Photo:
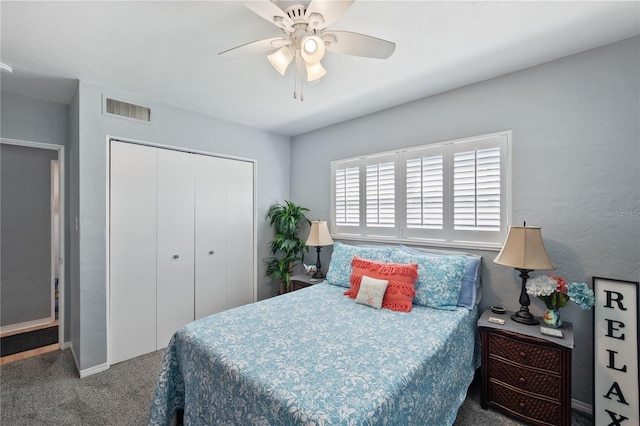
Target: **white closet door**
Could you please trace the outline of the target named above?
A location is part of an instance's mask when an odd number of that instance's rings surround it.
[[[173,333],[186,324],[194,319],[194,158],[193,154],[162,149],[158,149],[158,154],[157,255],[157,348],[161,349],[167,346]]]
[[[227,300],[229,308],[254,302],[254,281],[255,277],[254,254],[254,178],[253,163],[238,161],[228,161],[227,166],[227,278]]]
[[[137,145],[112,141],[110,157],[110,249],[109,258],[110,290],[110,363],[114,364],[156,350],[156,153],[157,149]]]
[[[230,160],[202,155],[195,155],[195,318],[198,319],[225,310],[227,306],[227,251],[226,247],[227,235],[227,213],[226,184],[227,180],[226,165]]]

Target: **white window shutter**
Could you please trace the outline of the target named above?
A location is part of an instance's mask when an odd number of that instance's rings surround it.
[[[503,131],[490,134],[421,146],[393,152],[382,153],[332,162],[332,190],[331,205],[332,230],[337,237],[383,241],[419,242],[450,247],[500,247],[504,241],[510,220],[510,190],[511,161],[510,157],[511,131]]]
[[[369,227],[395,227],[395,159],[378,161],[374,159],[369,161],[366,166],[366,225]]]
[[[453,209],[454,218],[453,222],[455,230],[471,230],[500,231],[501,211],[500,207],[501,199],[500,186],[501,182],[500,169],[500,147],[494,147],[485,149],[474,149],[470,151],[454,153],[453,178],[454,204]]]
[[[407,226],[409,228],[442,229],[444,212],[443,195],[444,187],[443,164],[443,155],[422,156],[406,160],[406,204]]]
[[[337,167],[335,171],[335,222],[337,226],[360,226],[360,171],[358,166],[346,166],[342,167]]]

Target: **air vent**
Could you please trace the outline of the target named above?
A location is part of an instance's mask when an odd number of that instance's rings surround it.
[[[108,114],[112,114],[132,119],[146,122],[150,122],[150,108],[128,103],[114,99],[106,98],[106,111]]]

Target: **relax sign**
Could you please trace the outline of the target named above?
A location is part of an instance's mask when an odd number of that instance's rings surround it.
[[[593,289],[595,294],[594,317],[594,421],[596,426],[636,426],[640,424],[639,403],[638,310],[638,283],[593,277]]]

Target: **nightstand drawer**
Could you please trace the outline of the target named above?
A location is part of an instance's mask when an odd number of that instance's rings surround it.
[[[534,344],[530,342],[522,342],[516,339],[489,332],[489,344],[491,354],[524,365],[538,368],[558,373],[561,373],[561,350]]]
[[[560,377],[556,375],[542,373],[525,368],[490,357],[489,364],[489,373],[490,377],[523,390],[552,398],[558,401],[560,400],[561,382]]]
[[[491,381],[489,385],[490,402],[499,406],[521,417],[528,418],[530,423],[554,425],[561,423],[561,411],[560,404],[533,397],[520,392],[512,388]]]

